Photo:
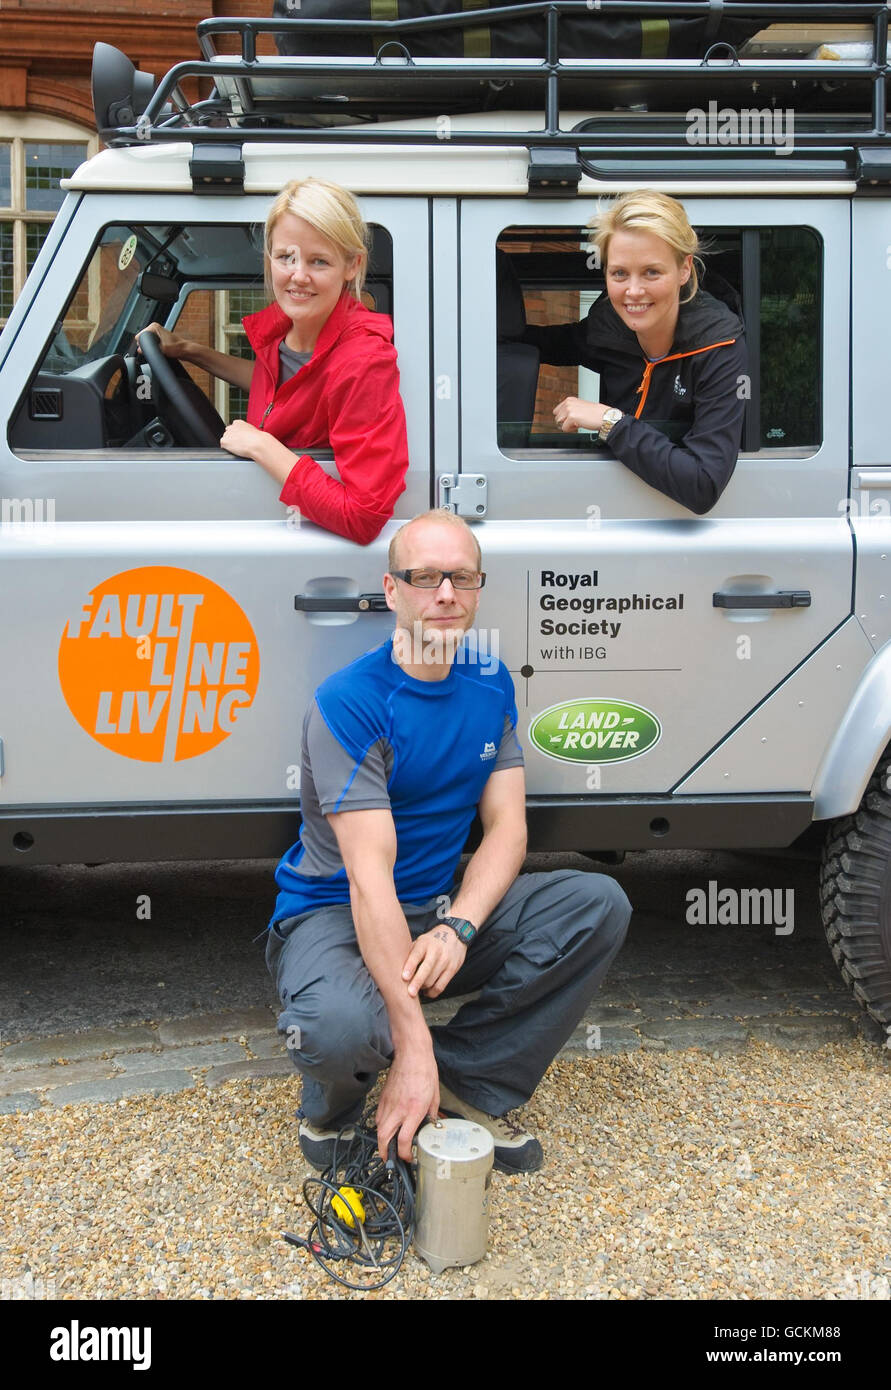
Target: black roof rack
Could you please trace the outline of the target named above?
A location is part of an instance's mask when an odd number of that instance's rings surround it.
[[[94,98],[100,135],[114,147],[162,141],[241,144],[246,141],[361,142],[442,146],[444,135],[435,118],[498,109],[530,111],[528,130],[494,130],[462,123],[447,132],[450,145],[547,148],[535,161],[571,191],[580,168],[601,177],[810,178],[888,182],[888,162],[879,152],[891,149],[887,120],[889,73],[887,58],[889,6],[881,1],[771,4],[716,0],[665,3],[655,0],[553,0],[395,21],[292,18],[213,18],[196,26],[202,59],[178,64],[162,78],[150,97],[104,88],[98,50],[94,62]],[[749,28],[798,21],[814,25],[859,22],[872,30],[871,53],[859,61],[829,62],[795,58],[741,57],[728,42],[713,43],[700,58],[587,58],[566,54],[561,32],[593,12],[607,30],[611,19],[710,18],[712,34],[720,21],[754,21]],[[432,31],[504,26],[519,20],[541,24],[541,56],[526,58],[421,58],[412,56],[412,42]],[[368,32],[369,56],[258,56],[259,40],[274,35],[280,48],[329,46],[333,53]],[[188,79],[210,79],[214,88],[205,99],[187,101],[181,84]],[[430,118],[430,129],[381,128],[380,121]],[[561,129],[561,111],[592,112],[571,130]],[[239,55],[221,53],[219,43],[236,39]],[[782,117],[795,133],[779,130]]]

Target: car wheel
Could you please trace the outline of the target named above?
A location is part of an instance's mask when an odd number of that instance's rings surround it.
[[[857,812],[833,823],[828,834],[822,857],[820,886],[823,923],[833,956],[856,999],[878,1023],[891,1026],[891,757],[884,758],[871,778]]]

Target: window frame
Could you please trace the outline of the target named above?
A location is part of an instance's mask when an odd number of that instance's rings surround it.
[[[283,521],[276,482],[257,465],[218,448],[121,450],[113,447],[88,449],[75,441],[69,450],[12,443],[9,427],[46,354],[64,305],[68,305],[106,227],[146,223],[146,191],[128,189],[75,194],[66,201],[41,252],[41,273],[31,276],[0,339],[0,358],[7,395],[6,426],[0,439],[0,462],[17,497],[33,494],[38,473],[55,500],[57,517],[76,521],[138,519],[141,523],[154,522]],[[433,482],[429,442],[432,427],[429,199],[363,194],[358,202],[367,223],[381,226],[390,235],[398,282],[392,318],[400,351],[400,386],[408,428],[409,466],[394,516],[404,521],[429,506]],[[151,192],[149,212],[150,225],[194,223],[263,225],[272,199],[270,194],[246,194],[237,200],[237,218],[231,197],[196,199],[192,192]],[[336,464],[320,449],[312,453],[324,471],[336,478]]]
[[[13,258],[12,307],[21,293],[29,272],[27,261],[27,228],[29,223],[40,223],[49,229],[59,212],[27,209],[25,146],[31,143],[60,144],[75,144],[83,147],[83,161],[93,156],[99,149],[99,136],[84,127],[55,118],[37,116],[29,114],[4,113],[0,122],[0,146],[10,148],[10,181],[11,203],[0,207],[0,223],[13,227]],[[8,317],[0,313],[0,330],[5,326]]]
[[[533,449],[509,458],[498,446],[494,397],[497,380],[497,296],[491,258],[499,237],[509,227],[528,229],[543,224],[577,228],[596,212],[598,197],[613,197],[626,188],[597,186],[578,198],[543,203],[511,196],[460,199],[456,217],[461,259],[458,305],[461,359],[455,441],[449,452],[450,473],[486,479],[489,517],[524,522],[572,521],[596,505],[602,518],[637,522],[679,520],[689,524],[692,514],[622,466],[608,447],[561,458]],[[790,458],[783,449],[740,454],[731,481],[707,516],[707,525],[716,520],[760,518],[782,524],[785,517],[838,516],[839,497],[846,496],[850,442],[851,197],[781,185],[768,191],[679,187],[675,182],[661,189],[680,198],[694,226],[738,229],[749,226],[806,227],[822,240],[821,303],[815,334],[821,345],[822,441],[817,451]],[[462,484],[457,477],[439,490],[444,499]]]
[[[822,333],[817,336],[813,383],[815,388],[818,438],[811,444],[773,446],[761,443],[761,329],[763,292],[762,277],[762,234],[772,229],[772,224],[762,220],[739,227],[740,284],[737,288],[742,304],[742,314],[746,327],[750,395],[746,407],[739,454],[748,456],[808,458],[820,451],[824,437],[823,400],[823,360]],[[537,443],[533,435],[528,445],[515,446],[498,445],[500,453],[507,459],[520,460],[543,454],[554,460],[606,454],[608,447],[592,434],[585,447],[580,443],[563,448]],[[785,228],[809,233],[815,240],[817,313],[821,320],[824,285],[824,237],[818,228],[802,223]],[[533,225],[511,223],[504,226],[496,239],[496,245],[511,234],[528,233],[530,241],[547,240],[553,225],[549,223],[538,228]],[[580,299],[579,322],[583,320],[591,303],[605,293],[605,287],[598,282],[589,287],[572,284]],[[583,399],[596,399],[584,391],[585,378],[597,378],[597,373],[578,365],[576,394]],[[703,242],[707,254],[711,234],[727,229],[702,224]],[[583,247],[587,228],[579,224],[579,242]],[[550,286],[535,286],[546,291]]]

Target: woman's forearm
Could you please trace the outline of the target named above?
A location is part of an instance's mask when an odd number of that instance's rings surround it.
[[[277,481],[280,487],[283,486],[298,461],[298,455],[273,436],[259,431],[260,438],[254,436],[251,441],[254,447],[251,455],[258,464]]]
[[[181,354],[183,359],[236,387],[249,391],[254,367],[254,359],[246,359],[220,352],[206,345],[189,340],[186,351]]]

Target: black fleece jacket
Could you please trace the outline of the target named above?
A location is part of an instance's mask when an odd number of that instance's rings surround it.
[[[556,365],[581,365],[601,373],[601,402],[626,412],[609,432],[609,446],[617,458],[641,479],[699,515],[713,508],[733,473],[739,450],[748,384],[744,323],[730,307],[701,289],[691,301],[681,304],[675,338],[668,356],[650,365],[634,332],[624,324],[604,293],[593,305],[583,322],[549,327],[528,326],[522,340],[539,348],[543,361]],[[651,421],[671,426],[673,435],[682,430],[681,443],[675,443]]]

